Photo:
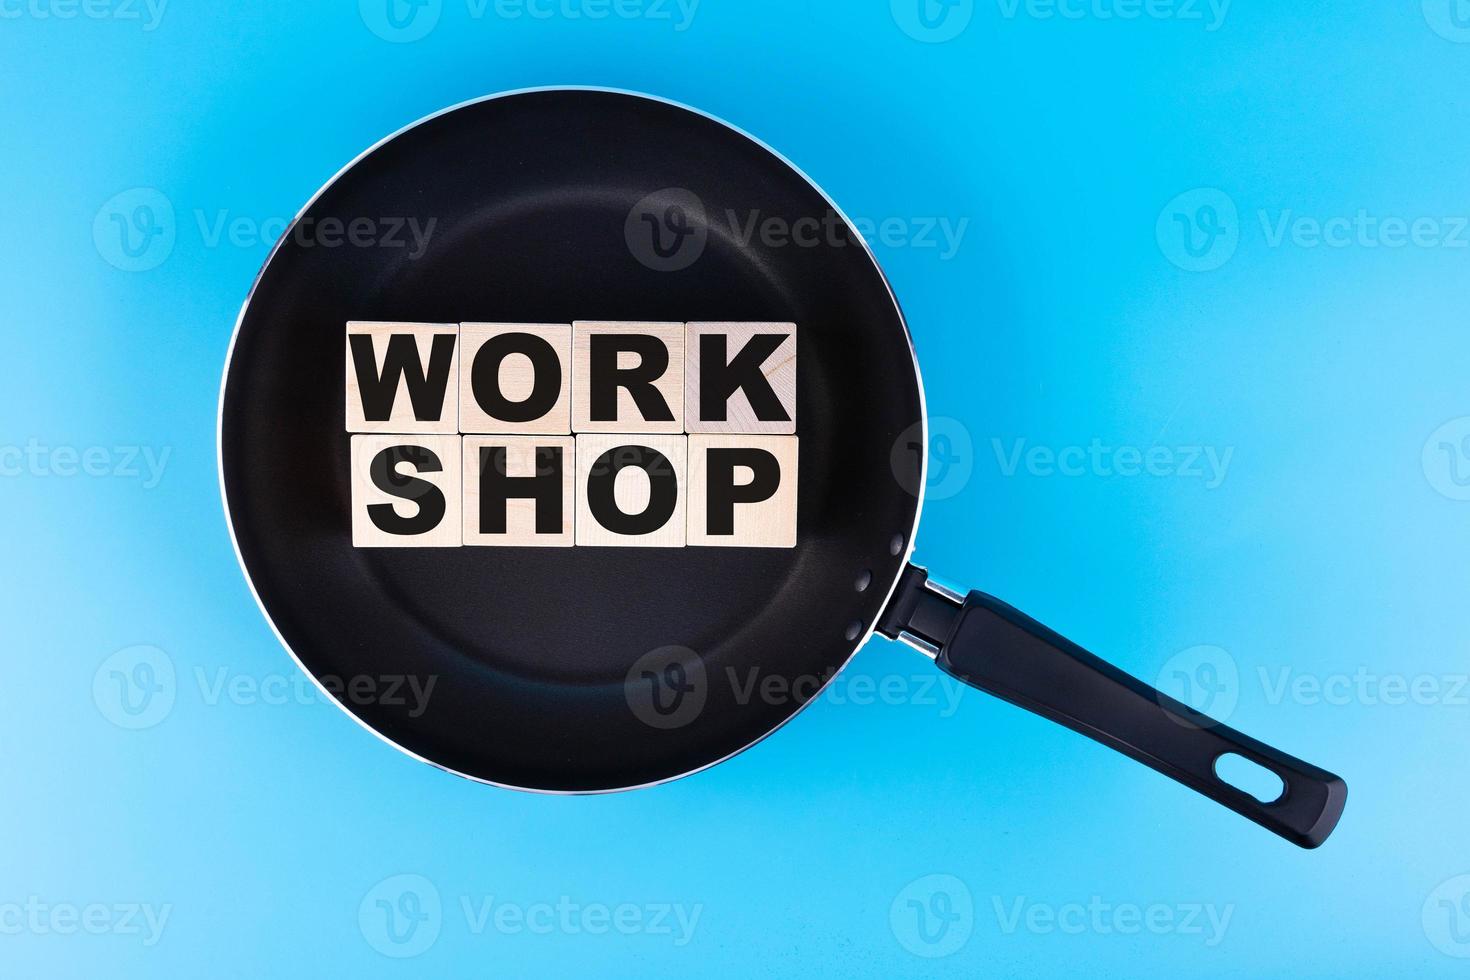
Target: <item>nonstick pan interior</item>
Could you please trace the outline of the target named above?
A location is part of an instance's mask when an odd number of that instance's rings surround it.
[[[658,100],[602,91],[552,89],[473,102],[423,121],[374,148],[325,188],[298,219],[297,230],[363,217],[431,229],[424,247],[361,246],[288,231],[262,272],[236,330],[221,398],[221,482],[241,561],[264,611],[293,655],[361,721],[413,755],[467,776],[526,789],[589,791],[644,785],[702,768],[761,738],[798,710],[866,637],[903,565],[917,516],[923,441],[921,390],[902,316],[872,256],[808,180],[760,144],[711,118]],[[343,330],[347,320],[569,322],[576,319],[795,321],[798,332],[799,539],[795,549],[503,548],[354,550],[350,540],[348,444],[343,407]],[[669,647],[693,652],[698,706],[671,725],[650,724],[630,701],[630,672],[668,656]],[[695,260],[676,270],[640,252],[627,233],[630,217],[650,195],[696,204],[683,210],[706,238]],[[351,683],[380,692],[401,676],[434,685],[427,700],[352,695]],[[801,243],[748,230],[797,226],[824,229]]]

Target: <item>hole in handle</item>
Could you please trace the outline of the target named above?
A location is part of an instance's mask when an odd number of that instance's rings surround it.
[[[1237,753],[1225,753],[1215,759],[1214,768],[1216,778],[1247,794],[1264,804],[1276,803],[1285,794],[1285,784],[1281,777],[1271,770]]]

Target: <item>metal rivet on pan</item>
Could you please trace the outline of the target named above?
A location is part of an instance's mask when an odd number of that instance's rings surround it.
[[[890,554],[894,556],[900,555],[903,549],[904,541],[903,535],[899,534],[895,534],[892,538],[889,545]]]
[[[872,575],[870,571],[864,570],[858,576],[854,584],[856,591],[860,593],[866,591],[872,580]]]
[[[857,640],[861,635],[863,630],[863,626],[862,622],[856,620],[848,624],[845,634],[846,640],[850,642]]]

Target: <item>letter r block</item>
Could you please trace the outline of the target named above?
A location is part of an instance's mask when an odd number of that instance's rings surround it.
[[[350,436],[352,537],[354,547],[459,547],[461,543],[461,468],[459,435],[358,434]]]
[[[573,432],[684,433],[685,331],[683,323],[582,321],[573,323]]]
[[[536,436],[470,435],[463,438],[464,505],[463,510],[463,541],[466,546],[572,547],[574,540],[575,442],[571,436]]]
[[[693,434],[689,436],[689,518],[687,544],[693,546],[792,548],[797,541],[798,437],[737,434]]]
[[[686,327],[686,426],[688,433],[703,432],[789,434],[795,433],[797,357],[796,324],[788,323],[732,322],[691,322]]]
[[[346,429],[350,432],[405,433],[458,433],[459,327],[455,324],[349,321],[346,326]]]

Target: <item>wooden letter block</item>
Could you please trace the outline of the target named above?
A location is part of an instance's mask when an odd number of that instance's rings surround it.
[[[688,438],[690,476],[688,544],[694,546],[789,548],[796,546],[798,470],[798,437],[730,434],[692,434]]]
[[[454,433],[458,431],[458,324],[441,324],[351,321],[346,328],[346,427],[349,432],[408,433]]]
[[[466,546],[570,547],[574,544],[575,483],[576,479],[574,438],[567,436],[537,436],[471,435],[463,437],[463,541]]]
[[[573,432],[678,433],[684,432],[685,329],[682,323],[580,321],[573,323]]]
[[[572,331],[571,324],[464,323],[460,325],[459,430],[465,433],[542,433],[565,434],[571,433]]]
[[[686,544],[687,436],[681,435],[621,434],[580,434],[576,436],[577,502],[576,545],[682,547]]]
[[[461,484],[460,435],[359,434],[350,436],[352,529],[354,547],[459,547],[461,543]]]
[[[795,433],[797,359],[796,325],[792,323],[722,322],[690,322],[686,332],[686,431],[691,432],[788,434]]]

